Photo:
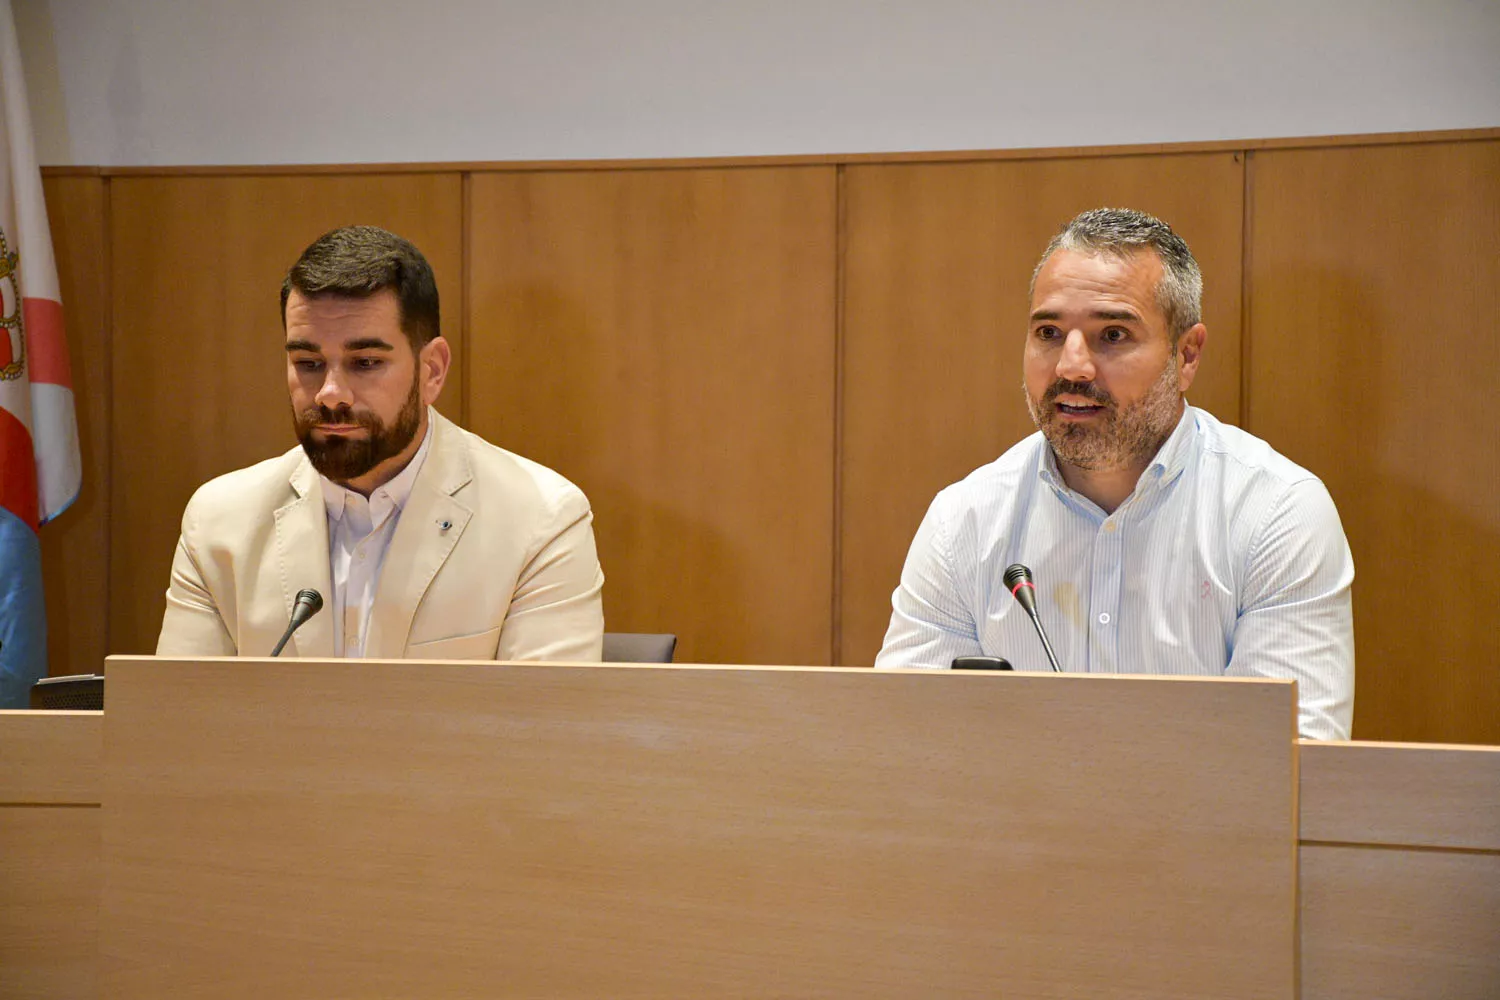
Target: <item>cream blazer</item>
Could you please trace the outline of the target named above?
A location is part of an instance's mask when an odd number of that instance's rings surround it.
[[[599,661],[603,641],[602,574],[597,557],[589,502],[578,488],[552,470],[492,445],[429,409],[434,440],[398,523],[378,582],[367,634],[367,657],[398,658]],[[316,588],[331,608],[330,547],[325,506],[318,475],[299,447],[271,460],[221,476],[200,487],[187,506],[174,559],[157,654],[177,656],[268,656],[286,626],[299,590]],[[282,656],[333,657],[335,625],[326,607],[298,629]]]

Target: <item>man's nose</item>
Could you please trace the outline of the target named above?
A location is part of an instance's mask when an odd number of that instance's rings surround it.
[[[1093,359],[1085,336],[1081,331],[1073,330],[1066,334],[1063,346],[1058,361],[1056,371],[1058,376],[1072,381],[1091,382],[1095,377],[1095,369]]]
[[[322,383],[315,397],[315,401],[321,406],[331,410],[343,405],[352,405],[352,396],[342,370],[330,365],[325,371]]]

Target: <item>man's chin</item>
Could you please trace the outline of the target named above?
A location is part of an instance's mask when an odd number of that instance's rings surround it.
[[[357,449],[363,453],[355,454],[346,441],[335,438],[319,441],[310,435],[302,440],[303,450],[316,471],[324,477],[334,482],[343,483],[359,478],[369,472],[373,467],[366,449]]]
[[[1086,471],[1098,471],[1108,466],[1113,456],[1106,453],[1115,450],[1105,447],[1101,430],[1070,424],[1049,424],[1043,427],[1044,436],[1059,460],[1064,463]]]

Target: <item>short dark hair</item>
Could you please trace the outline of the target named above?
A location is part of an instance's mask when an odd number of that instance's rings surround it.
[[[1032,275],[1030,291],[1034,294],[1035,279],[1046,262],[1058,249],[1125,257],[1144,249],[1154,252],[1163,266],[1163,273],[1156,290],[1158,305],[1162,309],[1173,343],[1201,320],[1202,275],[1199,266],[1185,241],[1164,221],[1143,212],[1119,208],[1100,208],[1083,212],[1068,222],[1048,244]]]
[[[346,226],[327,232],[306,248],[287,274],[281,290],[281,317],[285,329],[287,303],[292,289],[309,298],[326,295],[365,298],[389,288],[396,293],[401,328],[415,352],[440,335],[439,295],[432,269],[420,251],[406,239],[375,226]]]

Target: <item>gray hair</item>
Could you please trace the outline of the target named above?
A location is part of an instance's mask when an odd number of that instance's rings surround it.
[[[1157,286],[1157,302],[1163,313],[1174,344],[1183,333],[1201,321],[1202,277],[1200,269],[1187,244],[1165,222],[1145,213],[1128,209],[1100,208],[1083,212],[1068,222],[1048,244],[1033,272],[1030,289],[1033,295],[1037,276],[1049,258],[1059,250],[1127,257],[1142,249],[1151,249],[1163,265],[1163,274]]]

